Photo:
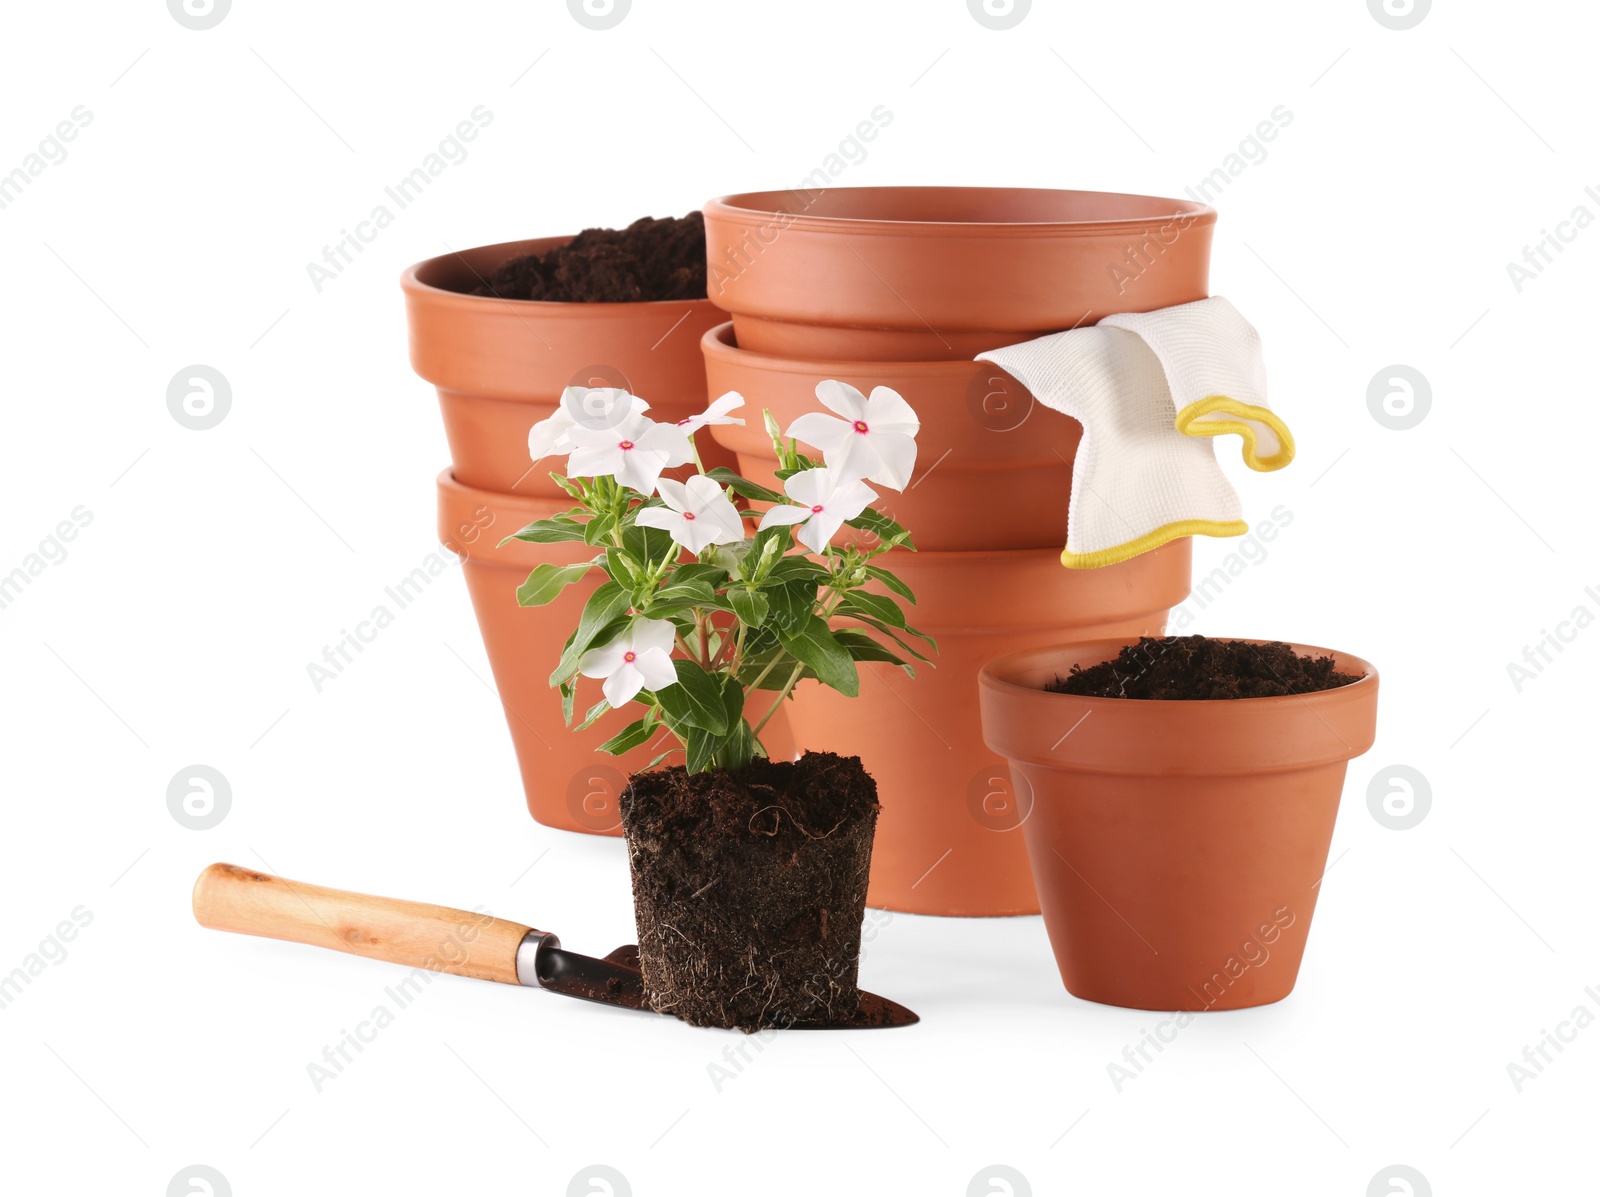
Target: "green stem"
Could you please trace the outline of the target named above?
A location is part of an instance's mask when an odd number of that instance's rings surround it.
[[[779,707],[796,685],[805,667],[803,663],[798,662],[780,691],[773,705],[757,724],[752,729],[752,735],[758,738],[760,733],[776,713]]]

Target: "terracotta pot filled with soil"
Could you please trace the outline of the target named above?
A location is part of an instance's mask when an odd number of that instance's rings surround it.
[[[981,352],[1096,321],[1110,313],[1141,312],[1206,298],[1214,209],[1191,201],[1102,192],[986,187],[864,187],[744,193],[711,201],[705,208],[709,297],[732,316],[739,345],[747,350],[784,357],[881,361],[969,360]]]
[[[877,781],[881,808],[868,902],[875,907],[933,915],[990,916],[1039,913],[1020,827],[1024,813],[1008,789],[1005,761],[984,742],[979,723],[977,675],[987,661],[1043,641],[1161,633],[1169,612],[1189,591],[1191,544],[1186,538],[1121,564],[1097,570],[1063,570],[1057,548],[1003,552],[890,552],[884,559],[917,596],[913,622],[938,642],[935,664],[918,666],[914,681],[894,666],[862,663],[862,701],[851,700],[812,682],[801,685],[789,710],[790,728],[801,746],[821,745],[858,758]]]
[[[1064,545],[1073,461],[1083,429],[1075,420],[1039,404],[1013,377],[987,363],[931,361],[897,363],[791,359],[756,353],[737,347],[731,322],[708,331],[702,340],[711,394],[739,391],[752,407],[770,409],[781,430],[818,405],[817,385],[835,379],[867,395],[881,385],[912,399],[920,418],[918,475],[903,492],[882,494],[878,508],[912,530],[919,550],[1007,550]],[[771,440],[759,420],[714,427],[709,430],[718,443],[736,454],[740,473],[756,482],[782,489],[774,474],[778,464]],[[861,532],[842,535],[860,540]]]
[[[444,255],[414,265],[403,274],[413,369],[437,388],[456,478],[467,485],[510,493],[558,498],[563,494],[547,476],[555,463],[533,464],[528,453],[528,429],[552,413],[567,386],[620,387],[649,401],[655,419],[675,421],[703,411],[707,397],[698,338],[725,317],[704,297],[703,233],[697,213],[679,220],[642,220],[626,230],[590,230],[580,235],[503,243]],[[707,439],[706,448],[715,457],[721,452]],[[730,455],[706,465],[733,463]]]
[[[858,759],[807,751],[798,761],[757,759],[740,771],[687,774],[681,766],[635,775],[623,793],[621,808],[627,838],[642,969],[649,1005],[696,1025],[755,1029],[847,1021],[857,1012],[861,931],[878,805],[875,786]]]
[[[629,774],[647,766],[664,746],[647,743],[618,758],[598,753],[599,746],[629,723],[622,712],[612,712],[590,727],[576,732],[565,724],[560,696],[548,686],[546,671],[529,665],[555,659],[600,576],[572,586],[550,604],[536,608],[519,607],[516,593],[533,569],[540,564],[570,564],[593,556],[593,550],[581,544],[498,543],[522,526],[566,512],[572,502],[501,494],[464,486],[447,469],[438,476],[438,534],[442,544],[457,553],[509,728],[521,774],[528,810],[537,822],[564,830],[614,836],[622,834],[618,800]],[[781,710],[764,733],[776,755],[794,755],[785,717]],[[599,698],[599,684],[583,678],[579,683],[579,710]]]
[[[1379,678],[1370,664],[1346,653],[1264,641],[1219,641],[1196,637],[1112,639],[1025,651],[989,663],[979,678],[986,743],[1009,761],[1015,786],[1032,807],[1022,825],[1050,941],[1066,988],[1079,998],[1132,1008],[1193,1012],[1241,1008],[1280,1001],[1294,988],[1319,891],[1348,762],[1373,743]]]

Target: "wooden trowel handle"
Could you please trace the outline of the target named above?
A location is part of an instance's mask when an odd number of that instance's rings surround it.
[[[201,872],[192,894],[196,921],[209,928],[307,944],[404,965],[518,985],[517,949],[531,928],[482,914],[429,904],[371,896],[295,882],[231,864],[216,863]]]

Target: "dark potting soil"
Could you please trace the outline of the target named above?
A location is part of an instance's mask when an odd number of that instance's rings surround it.
[[[735,775],[722,770],[688,775],[681,766],[633,775],[619,800],[627,840],[646,1000],[652,1008],[700,1026],[737,1027],[745,1031],[849,1019],[860,1004],[856,979],[863,912],[878,804],[875,783],[856,758],[810,751],[794,762],[757,759]]]
[[[1049,691],[1084,696],[1164,700],[1206,700],[1269,697],[1303,694],[1337,688],[1360,680],[1360,675],[1337,672],[1333,658],[1297,654],[1288,644],[1277,642],[1258,644],[1193,635],[1167,638],[1141,638],[1138,644],[1124,647],[1115,659],[1085,668],[1075,665],[1067,678],[1059,678],[1045,687]]]
[[[472,294],[510,299],[564,302],[616,302],[705,299],[707,274],[704,223],[699,211],[680,218],[642,218],[622,230],[588,228],[566,245],[543,253],[514,257],[501,264]]]

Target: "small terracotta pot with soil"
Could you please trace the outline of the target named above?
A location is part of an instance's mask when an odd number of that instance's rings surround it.
[[[413,370],[437,388],[456,480],[481,489],[560,499],[564,494],[548,476],[558,462],[534,464],[528,454],[528,429],[552,413],[567,386],[619,387],[648,400],[654,419],[674,422],[704,410],[708,398],[698,339],[725,316],[704,297],[703,239],[697,214],[678,221],[639,221],[628,230],[590,230],[584,234],[495,244],[444,255],[411,266],[403,275]],[[707,440],[708,466],[732,463],[732,457]]]
[[[1348,761],[1369,749],[1374,739],[1379,677],[1370,664],[1347,654],[1299,645],[1178,637],[1161,640],[1105,640],[1023,652],[990,662],[979,677],[984,739],[1010,763],[1015,786],[1031,803],[1023,828],[1045,923],[1064,984],[1076,997],[1122,1007],[1193,1012],[1251,1007],[1282,1000],[1295,985],[1319,891]]]
[[[810,751],[795,761],[757,759],[735,774],[723,771],[688,774],[680,767],[636,774],[622,794],[621,811],[628,844],[641,963],[649,1006],[695,1025],[757,1029],[848,1021],[857,1011],[860,997],[856,982],[862,922],[877,813],[876,786],[857,758]]]

